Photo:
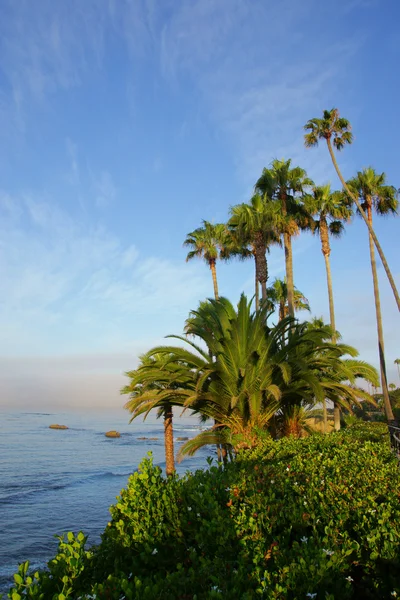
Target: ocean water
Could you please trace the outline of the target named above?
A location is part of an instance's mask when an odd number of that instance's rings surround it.
[[[42,568],[54,554],[57,547],[55,536],[68,531],[83,531],[89,536],[88,544],[96,544],[109,519],[109,507],[126,484],[128,476],[137,469],[139,463],[150,449],[153,453],[154,462],[164,468],[165,464],[162,420],[150,415],[144,423],[140,418],[129,425],[129,414],[118,409],[111,412],[97,411],[55,413],[27,412],[0,412],[0,592],[8,591],[18,564],[28,559],[33,568]],[[201,429],[195,417],[181,417],[174,420],[174,437],[193,437]],[[177,468],[179,473],[206,467],[206,458],[213,450],[204,449],[193,458],[184,460]],[[116,439],[105,438],[104,432],[116,428],[122,436]],[[69,430],[53,430],[48,428],[51,423],[66,424]],[[139,440],[143,437],[157,437],[157,440]]]

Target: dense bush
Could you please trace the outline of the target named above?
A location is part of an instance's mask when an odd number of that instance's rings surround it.
[[[23,564],[8,597],[17,600],[26,597],[45,600],[70,598],[129,599],[156,599],[253,598],[288,599],[301,598],[346,599],[351,598],[372,599],[400,597],[400,475],[397,464],[388,444],[385,425],[369,423],[359,424],[328,436],[314,435],[306,439],[283,439],[277,442],[265,440],[262,448],[245,453],[225,468],[211,465],[208,470],[166,480],[158,467],[154,467],[150,457],[143,461],[138,472],[132,475],[111,512],[112,519],[103,534],[101,544],[89,551],[84,550],[85,537],[80,535],[60,541],[60,553],[49,565],[49,570],[28,578],[28,565]]]

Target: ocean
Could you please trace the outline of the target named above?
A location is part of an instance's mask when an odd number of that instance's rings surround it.
[[[140,417],[129,425],[129,413],[116,409],[112,411],[31,412],[0,412],[0,592],[8,591],[19,563],[28,560],[33,568],[42,568],[56,551],[57,541],[54,536],[68,531],[88,533],[88,545],[96,544],[109,519],[109,507],[126,483],[129,475],[136,470],[142,458],[151,450],[155,464],[165,467],[163,422],[151,414],[144,423]],[[193,437],[201,428],[196,417],[176,417],[174,425],[174,437]],[[213,453],[211,448],[201,450],[195,457],[185,460],[176,467],[179,473],[206,467],[206,457]],[[105,432],[113,429],[119,431],[122,437],[114,439],[106,438]],[[68,425],[68,430],[49,430],[49,425],[55,423]],[[140,441],[141,437],[158,439]]]

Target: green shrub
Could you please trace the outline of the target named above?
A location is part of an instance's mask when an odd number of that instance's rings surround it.
[[[382,599],[400,595],[400,476],[397,463],[388,443],[387,427],[374,423],[357,423],[343,431],[325,436],[317,434],[305,439],[286,438],[276,442],[265,440],[259,449],[240,454],[237,460],[224,468],[211,465],[208,470],[165,479],[149,457],[142,462],[140,470],[129,478],[128,484],[111,510],[111,519],[98,546],[89,552],[84,549],[85,536],[60,541],[60,551],[55,560],[49,563],[49,572],[39,572],[29,581],[27,562],[20,569],[20,576],[7,598],[42,598],[46,599],[81,598],[154,600],[240,598],[295,599],[299,598]]]

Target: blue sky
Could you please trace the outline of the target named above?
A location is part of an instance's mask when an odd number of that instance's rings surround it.
[[[325,148],[310,151],[303,148],[302,125],[324,109],[337,106],[353,125],[355,142],[338,157],[346,178],[368,164],[387,173],[388,182],[399,188],[398,64],[400,60],[399,5],[395,0],[339,0],[334,4],[319,0],[162,0],[111,0],[55,2],[48,0],[3,0],[0,9],[0,344],[1,397],[9,404],[35,403],[39,397],[46,403],[118,405],[122,371],[134,366],[137,355],[169,333],[179,333],[189,310],[213,292],[210,273],[202,262],[185,264],[184,237],[204,219],[216,222],[226,220],[229,206],[248,199],[257,176],[272,159],[285,157],[304,167],[317,183],[338,183]],[[363,358],[377,364],[376,336],[367,234],[363,223],[354,221],[342,241],[332,243],[332,263],[338,327],[346,341],[359,349]],[[309,299],[314,314],[328,316],[324,263],[318,241],[304,234],[294,242],[295,283]],[[389,379],[396,382],[393,360],[400,355],[398,312],[381,268],[380,276]],[[242,289],[252,295],[253,264],[230,264],[219,268],[220,292],[236,302]],[[375,227],[399,285],[399,219],[378,220]],[[270,254],[270,278],[283,275],[283,253],[277,249]]]

